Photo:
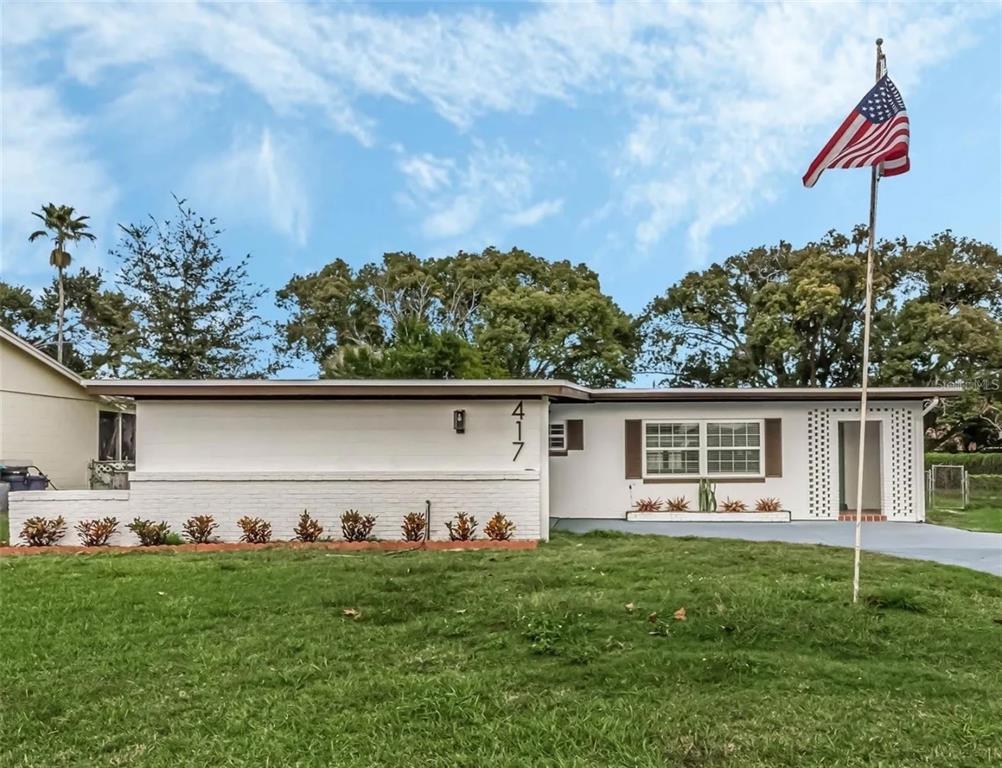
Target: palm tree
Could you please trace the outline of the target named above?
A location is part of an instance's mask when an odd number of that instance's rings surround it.
[[[84,239],[93,241],[97,238],[88,231],[87,216],[74,217],[75,210],[72,206],[48,204],[43,206],[41,212],[31,213],[43,222],[45,229],[36,231],[30,234],[29,243],[41,237],[50,236],[55,245],[50,255],[50,264],[58,269],[57,359],[61,364],[63,360],[63,335],[65,302],[63,278],[64,271],[71,264],[71,255],[65,250],[66,242],[74,242]]]

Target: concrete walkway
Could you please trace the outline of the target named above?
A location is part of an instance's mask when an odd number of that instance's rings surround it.
[[[958,566],[1002,576],[1002,534],[974,532],[937,525],[916,523],[863,523],[863,550],[908,558],[927,560]],[[598,530],[620,531],[629,533],[740,539],[752,541],[772,541],[815,544],[852,548],[854,540],[854,522],[730,523],[687,523],[631,522],[609,519],[564,519],[552,520],[551,529],[581,533]]]

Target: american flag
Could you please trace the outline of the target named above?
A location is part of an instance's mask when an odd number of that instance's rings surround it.
[[[881,176],[892,176],[907,172],[911,168],[908,155],[909,143],[909,121],[903,100],[897,88],[885,73],[845,120],[811,164],[803,178],[804,187],[813,187],[824,170],[830,168],[855,168],[878,165]]]

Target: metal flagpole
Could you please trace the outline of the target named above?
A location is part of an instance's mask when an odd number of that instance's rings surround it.
[[[861,540],[862,527],[863,481],[865,458],[865,446],[867,411],[870,339],[873,284],[873,266],[875,238],[877,194],[880,174],[878,165],[874,165],[871,170],[869,224],[865,286],[865,296],[860,407],[860,415],[856,485],[856,506],[853,585],[852,603],[857,603],[859,598]],[[884,63],[884,55],[881,48],[883,40],[879,37],[876,41],[876,62],[875,81],[880,80]]]

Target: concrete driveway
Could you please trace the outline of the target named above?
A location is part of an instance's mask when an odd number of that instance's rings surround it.
[[[908,558],[927,560],[958,566],[1002,576],[1002,534],[974,532],[930,524],[914,523],[864,523],[862,536],[863,550]],[[728,523],[695,523],[629,522],[624,520],[563,518],[553,521],[550,529],[582,533],[598,530],[622,531],[628,533],[739,539],[753,541],[772,541],[813,544],[852,548],[854,540],[854,522]]]

